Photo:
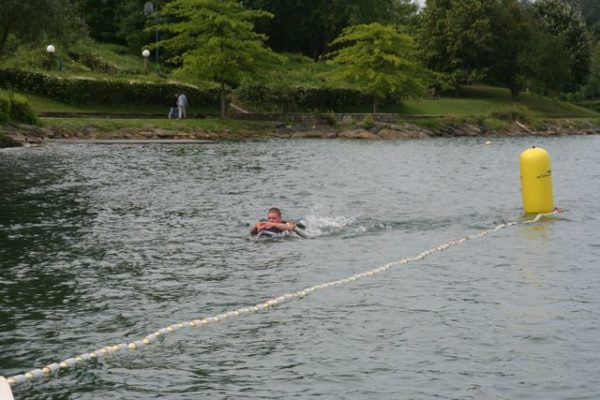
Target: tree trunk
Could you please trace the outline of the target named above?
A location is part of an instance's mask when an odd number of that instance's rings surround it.
[[[224,119],[226,116],[226,107],[225,90],[224,83],[223,85],[222,83],[220,92],[221,96],[221,97],[220,118]]]
[[[373,102],[373,114],[376,114],[377,112],[377,99],[374,95]]]

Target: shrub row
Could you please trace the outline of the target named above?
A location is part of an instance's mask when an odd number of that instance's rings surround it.
[[[169,106],[175,93],[186,93],[194,108],[218,109],[220,101],[219,89],[200,89],[192,86],[170,83],[161,83],[79,78],[63,78],[39,72],[9,69],[11,70],[0,70],[0,87],[2,87],[42,96],[67,104],[82,105],[158,104]],[[358,90],[338,88],[313,88],[268,86],[261,84],[252,84],[237,88],[235,95],[242,103],[266,111],[284,112],[313,111],[335,111],[339,112],[352,110],[369,109],[372,105],[372,97]]]
[[[31,107],[27,99],[21,95],[17,95],[0,91],[0,122],[12,121],[30,124],[37,124],[38,120]]]
[[[346,111],[350,109],[369,107],[372,105],[372,97],[364,93],[357,90],[336,88],[311,88],[289,87],[274,87],[263,85],[249,85],[238,88],[235,94],[237,98],[244,104],[253,105],[264,110],[283,112],[312,111]]]
[[[219,94],[217,90],[213,89],[202,90],[192,86],[169,83],[160,83],[77,78],[64,78],[49,75],[39,72],[16,70],[0,70],[0,87],[10,88],[17,90],[42,96],[61,102],[69,104],[113,105],[118,104],[163,104],[167,106],[171,103],[172,97],[178,93],[186,93],[194,107],[201,107],[205,106],[213,108],[217,107],[219,103]]]

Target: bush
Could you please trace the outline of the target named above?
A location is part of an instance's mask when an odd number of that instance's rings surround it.
[[[69,52],[68,55],[74,61],[82,64],[88,68],[92,71],[104,73],[113,73],[125,72],[134,73],[136,72],[124,71],[120,70],[117,66],[108,62],[97,55],[92,53]]]
[[[529,122],[532,118],[532,113],[526,106],[518,104],[512,104],[512,105],[501,108],[492,112],[491,117],[501,120],[508,121],[512,121]]]
[[[10,118],[11,106],[11,102],[10,98],[7,93],[1,92],[0,93],[0,122],[4,122],[9,120]]]
[[[30,105],[27,99],[20,95],[14,95],[9,99],[11,100],[10,119],[14,121],[19,122],[30,124],[38,124],[39,122],[37,117],[32,110]]]
[[[369,130],[375,127],[376,125],[373,117],[371,114],[367,114],[362,121],[361,124],[364,129]]]
[[[0,84],[13,89],[46,97],[61,102],[69,104],[89,104],[93,105],[104,104],[108,105],[125,104],[168,104],[175,93],[185,92],[195,108],[205,107],[217,108],[219,104],[219,94],[217,89],[208,89],[202,90],[192,86],[170,83],[157,83],[113,80],[101,79],[65,78],[48,75],[40,72],[13,70],[0,70]]]
[[[325,123],[331,127],[338,127],[339,125],[336,116],[334,112],[331,111],[327,113],[320,113],[318,114],[319,118],[325,122]]]
[[[257,84],[241,86],[236,91],[236,95],[243,103],[256,106],[262,109],[281,112],[293,112],[313,110],[316,111],[345,111],[352,108],[363,107],[371,108],[372,104],[372,100],[371,96],[359,91],[351,89],[335,88],[313,88],[291,87],[273,87]]]
[[[25,97],[11,93],[4,92],[0,91],[0,122],[12,121],[30,124],[36,124],[39,122],[35,114],[34,114],[28,101]]]
[[[508,128],[508,124],[507,122],[492,118],[487,118],[482,125],[492,131],[499,131]]]
[[[443,117],[447,124],[452,125],[458,125],[462,123],[463,121],[458,115],[454,114],[447,114]]]

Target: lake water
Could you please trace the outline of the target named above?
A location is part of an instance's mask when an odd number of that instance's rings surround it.
[[[368,270],[509,221],[522,219],[518,156],[531,145],[545,147],[552,156],[555,202],[565,212],[540,223],[514,226],[361,281],[318,292],[272,309],[196,329],[185,329],[148,348],[87,364],[50,380],[15,386],[15,399],[305,399],[600,399],[600,189],[600,136],[554,138],[497,138],[485,146],[486,137],[388,142],[330,141],[325,140],[224,142],[207,145],[61,145],[0,151],[0,375],[11,376],[108,345],[133,341],[170,324],[229,311],[287,293]],[[249,239],[248,228],[272,206],[281,206],[285,218],[306,220],[311,238],[261,242]]]

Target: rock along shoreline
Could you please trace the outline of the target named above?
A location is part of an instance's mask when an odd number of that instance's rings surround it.
[[[552,136],[589,135],[600,134],[600,123],[590,121],[566,120],[553,120],[538,123],[533,127],[517,122],[506,122],[502,128],[495,129],[472,123],[446,123],[433,126],[425,126],[406,122],[394,124],[390,123],[373,123],[370,127],[358,126],[341,128],[324,125],[275,125],[270,128],[260,129],[225,129],[218,131],[195,129],[187,127],[182,130],[171,130],[152,125],[122,128],[108,131],[104,128],[93,125],[78,127],[57,126],[43,127],[28,125],[4,125],[0,129],[5,134],[4,147],[42,145],[52,141],[89,142],[122,142],[128,140],[138,142],[149,141],[172,142],[214,141],[256,139],[333,139],[368,140],[401,140],[458,137],[500,137],[533,136],[547,137]]]

